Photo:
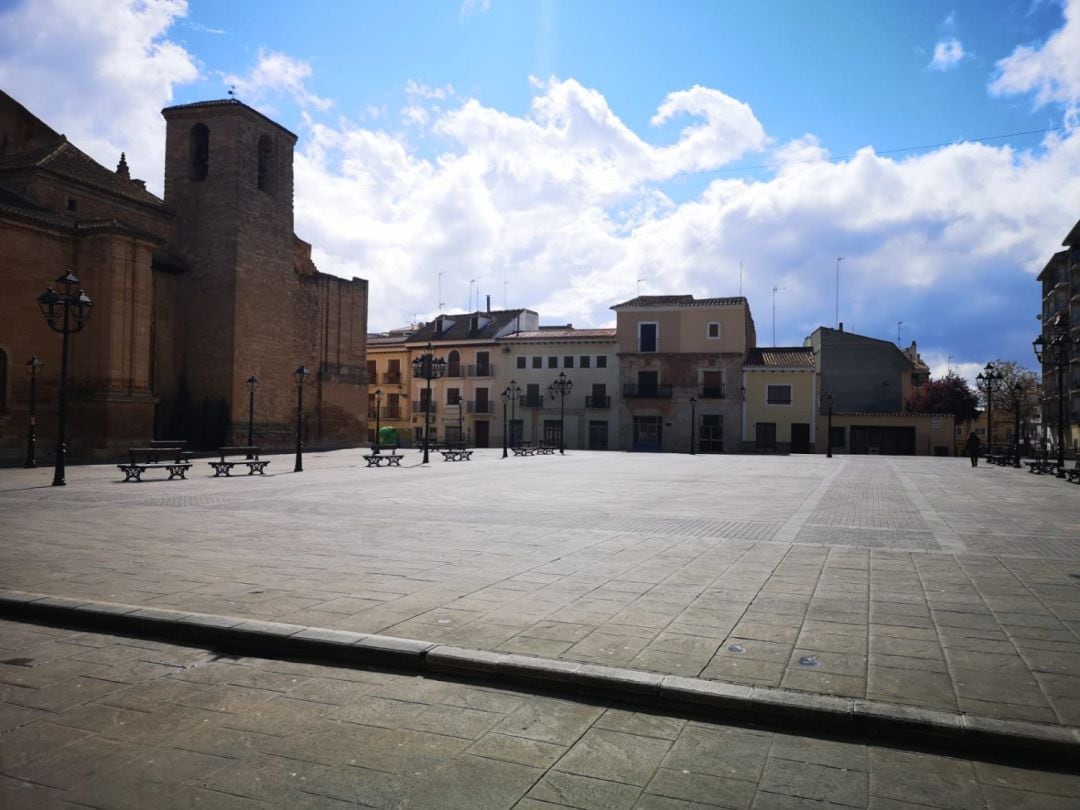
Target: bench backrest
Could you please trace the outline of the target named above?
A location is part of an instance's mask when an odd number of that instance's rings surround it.
[[[180,449],[184,449],[187,443],[186,440],[151,440],[148,445],[148,447],[158,449],[172,449],[176,448]]]
[[[219,447],[219,453],[223,458],[228,455],[253,455],[257,457],[261,449],[257,446],[230,446],[228,447]]]

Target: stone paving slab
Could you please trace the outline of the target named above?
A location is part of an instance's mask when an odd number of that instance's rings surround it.
[[[49,487],[49,470],[0,470],[0,587],[54,596],[420,640],[438,644],[908,706],[918,709],[1075,728],[1080,726],[1080,487],[1011,469],[966,466],[961,458],[691,456],[572,452],[565,456],[501,460],[498,450],[478,451],[469,464],[419,464],[417,455],[400,469],[365,468],[358,450],[307,455],[304,474],[289,473],[283,459],[267,477],[119,483],[110,466],[72,467],[65,489]]]
[[[225,655],[205,649],[0,620],[0,806],[14,810],[83,807],[116,808],[343,808],[356,806],[477,810],[568,808],[737,809],[870,807],[875,808],[1071,808],[1080,804],[1080,774],[942,754],[768,731],[749,725],[719,724],[678,713],[641,711],[640,707],[603,700],[584,701],[410,674]]]

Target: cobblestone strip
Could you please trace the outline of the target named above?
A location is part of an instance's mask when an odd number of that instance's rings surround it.
[[[775,542],[794,542],[799,532],[819,507],[820,503],[834,485],[836,480],[841,476],[847,463],[845,459],[834,459],[838,462],[836,468],[825,475],[808,497],[807,496],[784,522],[772,538]]]

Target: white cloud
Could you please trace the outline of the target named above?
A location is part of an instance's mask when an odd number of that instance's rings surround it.
[[[226,74],[223,79],[226,84],[235,86],[239,97],[248,104],[258,104],[272,98],[276,94],[283,93],[291,98],[301,107],[325,112],[333,106],[333,101],[319,97],[308,89],[307,82],[312,74],[312,67],[306,62],[292,57],[284,53],[259,49],[256,65],[245,75]]]
[[[166,36],[171,25],[187,13],[184,0],[163,0],[151,4],[137,0],[39,0],[5,7],[0,13],[0,85],[48,124],[65,132],[71,141],[105,165],[113,167],[124,150],[133,175],[145,179],[150,189],[161,194],[164,153],[164,123],[159,110],[172,100],[174,86],[193,81],[199,76],[195,61],[184,48]]]
[[[461,15],[466,16],[480,12],[485,12],[490,10],[491,0],[463,0],[460,11]]]
[[[966,54],[960,41],[954,37],[948,37],[936,43],[932,59],[928,66],[929,69],[944,72],[955,68],[965,58]]]
[[[1026,45],[1016,48],[1012,54],[996,63],[997,73],[990,86],[991,93],[1001,95],[1034,93],[1036,105],[1041,106],[1053,103],[1061,104],[1066,110],[1068,119],[1073,126],[1080,120],[1080,0],[1068,0],[1064,9],[1065,25],[1039,46]]]
[[[406,81],[405,90],[406,95],[411,99],[426,99],[443,100],[452,97],[455,93],[454,88],[452,84],[448,84],[442,87],[433,87],[410,79]]]

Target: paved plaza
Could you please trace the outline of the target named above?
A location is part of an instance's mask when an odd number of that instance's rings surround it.
[[[1080,731],[1080,486],[1023,471],[970,465],[966,459],[792,456],[707,456],[588,453],[504,459],[492,448],[464,463],[420,462],[411,450],[401,468],[367,468],[359,450],[307,454],[303,474],[293,474],[291,456],[274,457],[266,477],[213,478],[199,461],[190,480],[122,483],[115,466],[69,467],[67,488],[50,488],[51,470],[0,470],[0,586],[7,591],[384,635],[458,647],[645,672],[996,721],[1004,728]],[[49,757],[105,757],[113,767],[146,755],[142,744],[206,757],[180,781],[209,807],[247,800],[279,802],[267,789],[298,790],[303,803],[486,807],[788,807],[818,800],[851,806],[1078,806],[1077,777],[846,742],[830,742],[573,699],[375,671],[247,659],[204,661],[210,652],[19,623],[4,626],[0,680],[5,710],[0,749],[8,794],[36,785],[53,800],[125,807],[166,778],[153,769],[116,795],[115,805],[85,798],[94,784],[57,785],[36,777],[59,766]],[[435,747],[431,767],[399,791],[402,763],[349,759],[327,724],[345,737],[407,758]],[[507,732],[515,711],[546,715],[577,717],[555,740]],[[126,704],[127,691],[180,716],[146,740],[117,729],[124,712],[142,729],[157,709]],[[259,745],[252,706],[259,700],[281,707],[266,735],[286,742]],[[193,697],[188,672],[233,673],[204,683],[223,704],[205,705]],[[454,783],[491,785],[491,794],[453,805]],[[911,772],[947,775],[951,790],[910,787]],[[283,776],[292,760],[309,764],[312,782],[297,786]],[[294,693],[285,676],[320,682],[318,698]],[[36,756],[22,736],[51,748],[50,734],[63,749]],[[174,725],[200,740],[177,743],[166,730]],[[355,792],[383,786],[377,802]],[[114,678],[108,668],[120,666],[138,675]],[[158,663],[144,651],[171,651]]]

